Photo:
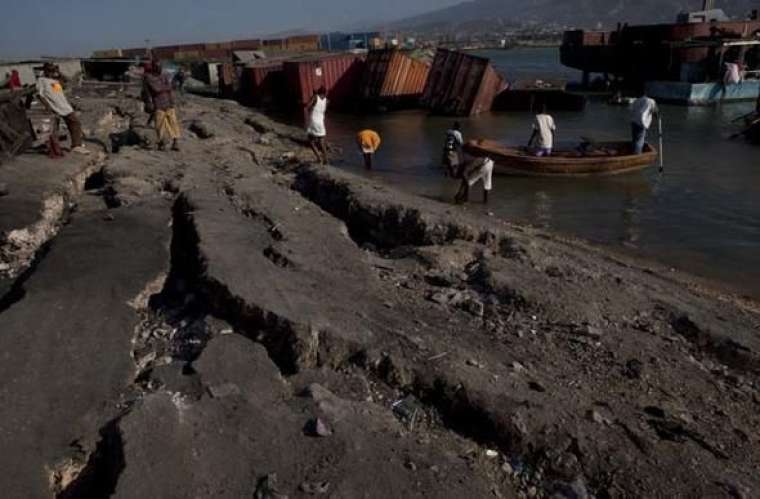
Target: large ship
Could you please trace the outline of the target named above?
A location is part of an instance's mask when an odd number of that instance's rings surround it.
[[[646,86],[648,93],[659,99],[692,104],[707,104],[723,100],[743,100],[756,99],[760,90],[760,20],[755,10],[745,20],[730,20],[721,9],[715,9],[712,0],[705,0],[700,11],[679,14],[676,23],[668,24],[630,26],[621,24],[613,31],[594,31],[576,30],[565,32],[561,49],[561,60],[564,65],[583,71],[585,85],[589,83],[592,74],[596,73],[630,88]],[[723,80],[728,63],[738,64],[743,70],[744,81],[738,85],[724,85]]]

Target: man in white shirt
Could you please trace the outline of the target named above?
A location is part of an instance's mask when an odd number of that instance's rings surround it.
[[[553,148],[556,126],[553,117],[547,113],[546,105],[544,105],[541,113],[535,116],[532,135],[528,143],[528,148],[532,147],[536,144],[534,154],[539,157],[551,156]]]
[[[642,95],[632,104],[631,109],[632,145],[635,155],[643,152],[646,142],[647,131],[651,126],[653,120],[653,116],[659,113],[656,102],[642,93]]]
[[[726,70],[724,76],[724,84],[725,86],[738,84],[742,82],[742,73],[740,65],[736,63],[732,62],[725,62]]]
[[[76,152],[82,154],[89,154],[89,152],[83,144],[83,136],[81,124],[74,110],[67,99],[65,95],[61,84],[56,66],[50,63],[46,63],[43,67],[43,76],[38,78],[36,86],[39,98],[43,105],[51,112],[55,114],[54,125],[51,134],[51,145],[57,146],[58,118],[62,118],[65,122],[69,130],[72,152]]]
[[[479,181],[482,181],[484,189],[483,200],[484,204],[488,204],[488,198],[489,194],[492,189],[492,178],[494,166],[494,161],[487,157],[484,157],[476,159],[469,163],[463,168],[462,177],[462,181],[458,192],[455,197],[455,201],[458,205],[469,201],[469,189]]]

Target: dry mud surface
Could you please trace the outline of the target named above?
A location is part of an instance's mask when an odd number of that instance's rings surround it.
[[[503,498],[756,497],[760,494],[760,347],[757,305],[699,287],[689,279],[579,242],[473,215],[468,210],[410,196],[334,168],[312,166],[302,133],[230,102],[185,97],[179,112],[186,132],[182,152],[157,152],[140,144],[151,137],[134,90],[109,94],[81,91],[86,126],[110,154],[51,166],[42,157],[27,155],[0,168],[10,194],[1,199],[3,285],[0,306],[0,461],[2,497],[80,498],[491,497]],[[61,200],[61,208],[48,209],[52,198]]]

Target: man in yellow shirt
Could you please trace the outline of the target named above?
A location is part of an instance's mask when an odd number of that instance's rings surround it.
[[[381,139],[378,133],[369,129],[360,131],[357,135],[357,144],[363,155],[366,169],[372,169],[372,159],[374,154],[379,148],[381,143]]]

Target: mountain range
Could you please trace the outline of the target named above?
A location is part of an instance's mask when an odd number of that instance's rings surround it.
[[[474,0],[395,22],[390,27],[397,29],[406,29],[430,26],[469,24],[480,21],[504,24],[549,23],[567,26],[594,27],[598,25],[611,26],[619,22],[633,23],[649,23],[674,22],[679,12],[700,10],[703,3],[699,0],[688,1],[684,0]],[[743,18],[754,8],[760,7],[756,0],[716,0],[716,7],[721,8],[730,16]]]

